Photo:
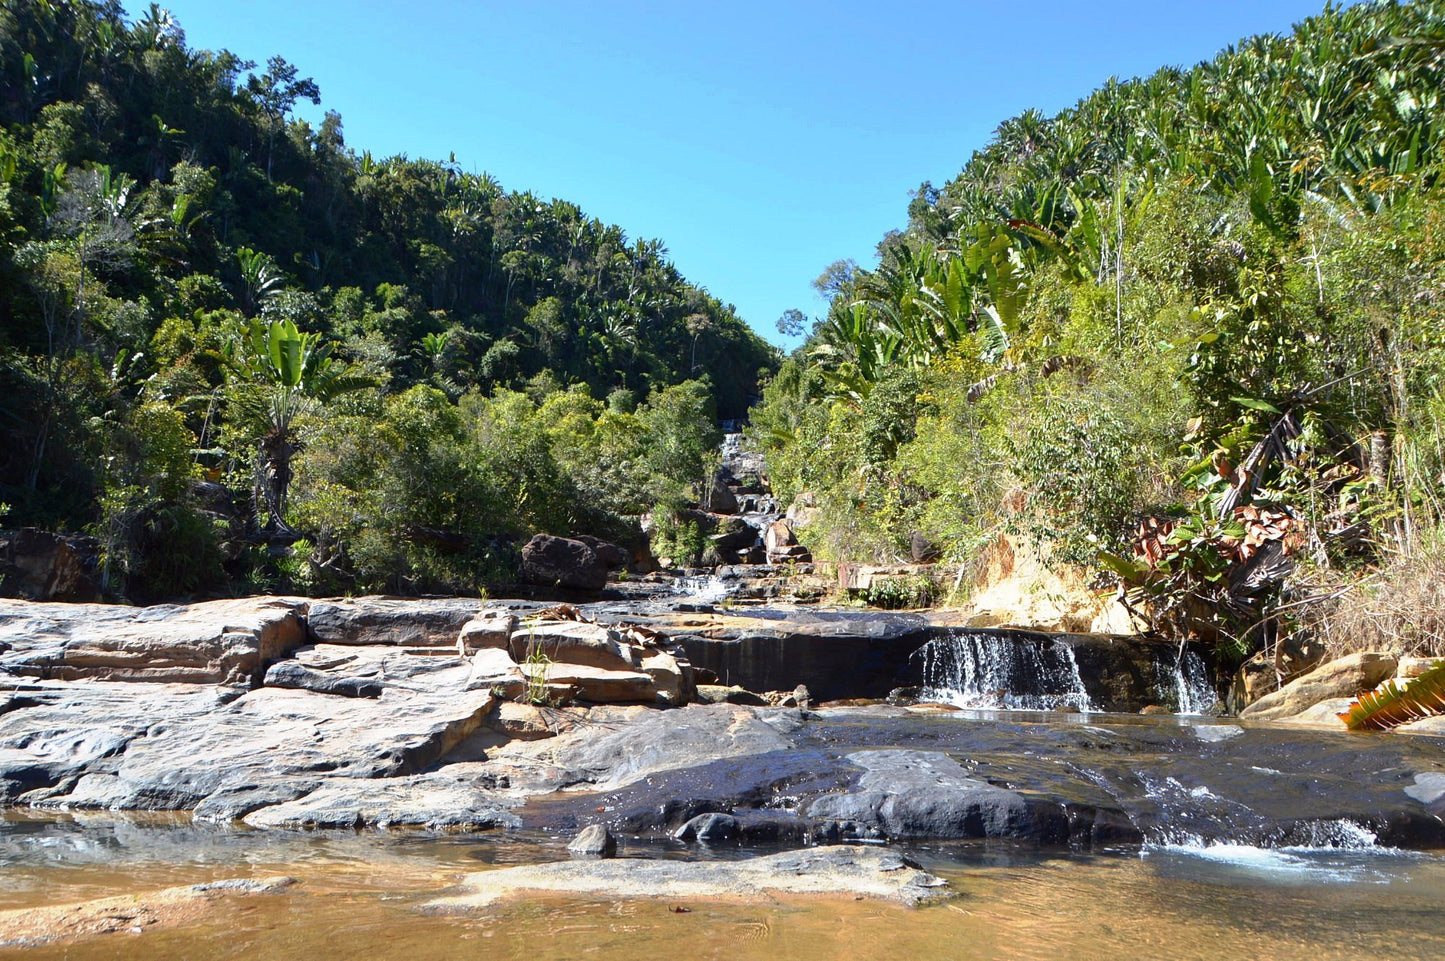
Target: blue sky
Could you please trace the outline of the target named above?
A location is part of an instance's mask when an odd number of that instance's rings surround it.
[[[825,308],[809,284],[831,261],[850,257],[867,267],[884,232],[904,224],[909,192],[925,180],[945,183],[1002,120],[1032,106],[1050,113],[1071,105],[1110,76],[1143,76],[1164,65],[1190,65],[1249,34],[1284,31],[1322,6],[1305,0],[994,2],[641,2],[400,2],[372,0],[173,0],[168,5],[194,47],[229,50],[259,63],[280,54],[320,84],[323,105],[299,111],[314,120],[327,108],[340,112],[348,145],[359,151],[456,160],[467,170],[492,172],[506,188],[566,199],[635,237],[661,237],[683,275],[731,304],[764,336],[781,343],[773,322],[789,307],[815,316]]]

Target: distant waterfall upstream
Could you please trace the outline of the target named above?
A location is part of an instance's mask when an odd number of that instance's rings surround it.
[[[1085,689],[1072,648],[1061,639],[1021,640],[979,631],[953,630],[923,646],[914,656],[921,663],[924,694],[930,700],[966,708],[1037,710],[1072,709],[1087,712],[1095,710]]]

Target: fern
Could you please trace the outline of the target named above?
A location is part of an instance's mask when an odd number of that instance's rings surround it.
[[[1424,673],[1402,685],[1391,679],[1377,690],[1361,694],[1346,711],[1338,715],[1350,730],[1388,730],[1398,725],[1445,712],[1445,659]]]

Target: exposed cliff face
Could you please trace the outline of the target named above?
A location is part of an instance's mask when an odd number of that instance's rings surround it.
[[[962,604],[965,624],[977,627],[1016,626],[1048,631],[1118,634],[1133,634],[1139,627],[1113,596],[1102,596],[1088,587],[1088,572],[1073,565],[1047,562],[1037,547],[1019,536],[1001,535],[983,554],[963,583],[972,585],[967,601]]]

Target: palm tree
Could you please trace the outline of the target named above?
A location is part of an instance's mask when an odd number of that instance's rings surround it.
[[[256,499],[258,518],[263,503],[268,516],[266,531],[293,539],[298,536],[285,520],[287,495],[292,478],[291,459],[300,447],[295,435],[295,421],[300,415],[343,394],[375,385],[370,378],[353,375],[347,366],[331,357],[332,344],[322,342],[317,335],[301,332],[290,319],[265,323],[253,319],[244,333],[228,347],[222,358],[232,407],[251,428],[257,446],[253,492]]]

